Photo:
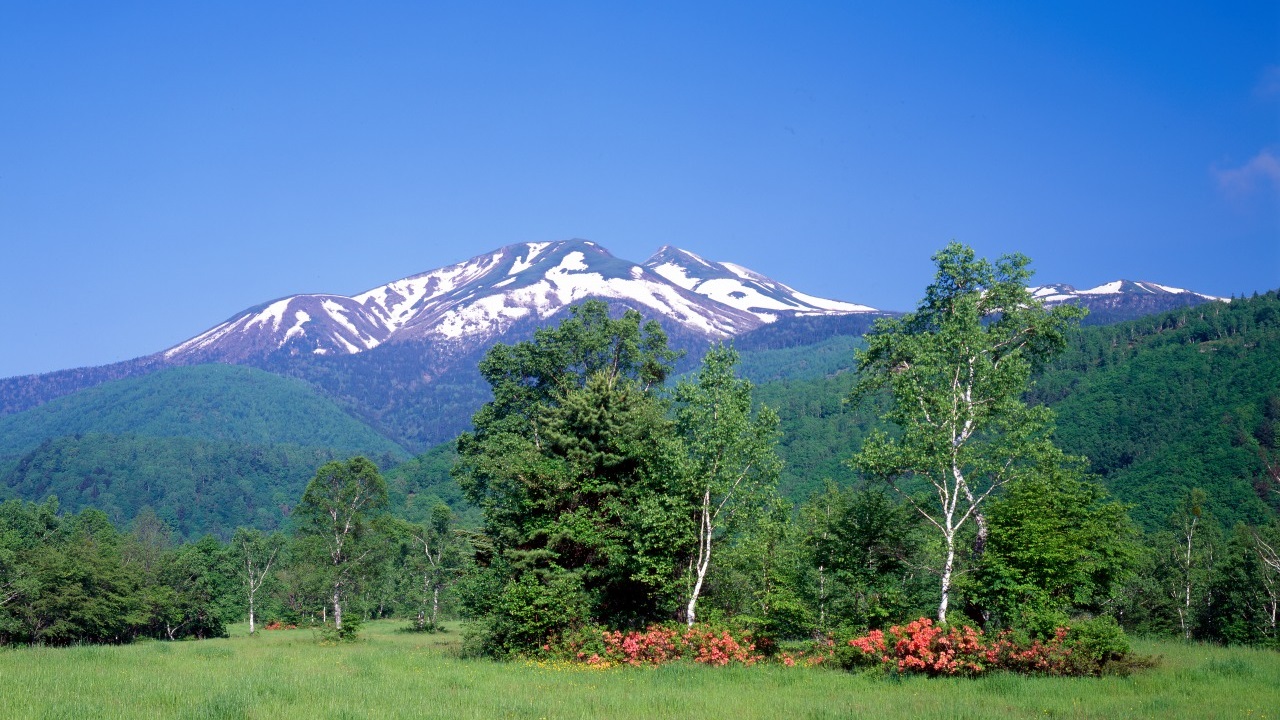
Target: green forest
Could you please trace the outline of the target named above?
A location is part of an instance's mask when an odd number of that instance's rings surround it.
[[[590,300],[528,341],[492,347],[477,365],[488,397],[460,438],[414,457],[301,382],[246,368],[199,366],[110,383],[3,419],[5,500],[0,506],[0,644],[62,645],[226,636],[229,625],[313,627],[332,643],[356,639],[365,621],[399,617],[410,631],[430,634],[456,618],[467,620],[463,651],[472,655],[592,664],[659,664],[682,658],[714,665],[771,661],[934,675],[976,675],[996,669],[1034,674],[1093,675],[1139,671],[1151,660],[1131,651],[1133,634],[1280,648],[1280,294],[1271,292],[1118,324],[1082,326],[1083,312],[1069,305],[1047,310],[1029,297],[1029,261],[1016,254],[989,261],[954,243],[934,257],[938,273],[915,312],[880,319],[869,332],[795,346],[787,339],[749,350],[720,345],[683,362],[659,324]]]

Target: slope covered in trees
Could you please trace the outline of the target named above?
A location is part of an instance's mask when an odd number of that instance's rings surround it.
[[[1133,517],[1149,528],[1163,523],[1189,487],[1204,488],[1214,513],[1229,526],[1237,520],[1260,522],[1280,507],[1280,495],[1266,488],[1280,470],[1276,433],[1280,423],[1280,299],[1275,291],[1252,298],[1204,305],[1111,326],[1091,326],[1072,333],[1065,353],[1036,375],[1026,399],[1058,411],[1057,438],[1066,453],[1087,456],[1090,468],[1118,498],[1134,505]],[[786,462],[779,487],[793,500],[802,499],[829,478],[844,486],[856,480],[845,462],[876,422],[877,414],[865,408],[851,408],[844,400],[854,384],[852,353],[828,358],[823,349],[858,346],[852,338],[831,338],[810,354],[803,348],[743,352],[744,375],[757,379],[756,398],[778,409],[784,431],[779,450]]]
[[[204,365],[171,369],[146,376],[115,381],[70,395],[21,413],[0,417],[0,456],[20,454],[33,448],[46,439],[90,433],[131,434],[159,437],[186,437],[212,441],[261,445],[278,444],[330,448],[341,452],[407,457],[403,449],[348,414],[304,383],[247,367],[223,365]]]
[[[1074,338],[1068,351],[1042,373],[1029,398],[1053,406],[1059,415],[1058,436],[1066,452],[1087,457],[1091,467],[1118,498],[1134,505],[1132,516],[1150,529],[1162,525],[1189,489],[1198,487],[1206,492],[1208,507],[1229,527],[1237,521],[1259,523],[1280,508],[1280,466],[1276,432],[1280,424],[1280,297],[1275,291],[1253,298],[1206,305],[1113,326],[1089,328]]]
[[[304,448],[292,445],[252,445],[187,438],[164,438],[133,435],[91,434],[50,439],[19,459],[1,482],[12,496],[38,502],[55,495],[65,509],[75,513],[91,508],[101,510],[115,523],[129,524],[141,509],[151,507],[180,537],[193,539],[210,532],[226,540],[238,525],[270,530],[281,527],[318,464],[346,455],[324,448]]]

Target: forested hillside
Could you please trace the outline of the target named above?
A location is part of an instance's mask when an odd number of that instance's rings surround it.
[[[103,384],[14,415],[0,417],[0,494],[38,501],[53,495],[72,513],[89,507],[103,510],[114,522],[128,524],[143,507],[150,507],[183,538],[211,532],[225,538],[238,526],[279,528],[317,465],[335,458],[364,453],[386,468],[409,457],[402,448],[352,417],[304,383],[247,367],[207,365],[173,369]]]
[[[1132,516],[1146,527],[1161,527],[1187,490],[1196,486],[1205,490],[1213,513],[1228,526],[1239,520],[1259,523],[1280,507],[1280,493],[1266,489],[1280,467],[1276,433],[1280,425],[1280,299],[1275,291],[1230,303],[1211,303],[1117,325],[1084,327],[1073,334],[1066,352],[1037,375],[1027,399],[1053,407],[1058,414],[1057,436],[1065,452],[1090,458],[1090,468],[1118,498],[1133,505]],[[784,433],[778,450],[786,462],[779,488],[794,501],[821,487],[825,477],[849,485],[855,477],[844,461],[857,450],[879,413],[867,408],[850,408],[844,400],[853,384],[853,338],[835,338],[813,346],[743,353],[743,375],[757,381],[756,398],[778,409]]]
[[[159,437],[184,437],[223,442],[264,445],[277,444],[330,448],[344,453],[407,458],[405,450],[346,413],[303,382],[246,367],[225,365],[205,365],[164,370],[150,375],[111,382],[58,399],[22,413],[0,417],[0,457],[27,452],[47,439],[88,433],[131,434]]]
[[[208,532],[227,540],[238,525],[270,530],[281,527],[318,464],[347,455],[327,448],[305,448],[293,445],[254,445],[177,437],[89,434],[48,440],[18,460],[2,481],[7,492],[18,498],[42,500],[55,495],[63,508],[73,513],[92,508],[101,510],[114,522],[126,527],[142,508],[149,507],[182,538],[194,539]]]
[[[1280,493],[1268,487],[1280,469],[1277,434],[1280,423],[1280,296],[1274,291],[1254,298],[1206,305],[1113,326],[1089,328],[1078,335],[1067,352],[1043,372],[1031,394],[1032,400],[1051,404],[1058,413],[1058,436],[1065,451],[1090,458],[1090,465],[1117,497],[1134,505],[1131,516],[1149,528],[1162,525],[1188,489],[1200,487],[1207,493],[1210,510],[1229,526],[1238,520],[1257,524],[1280,507]]]

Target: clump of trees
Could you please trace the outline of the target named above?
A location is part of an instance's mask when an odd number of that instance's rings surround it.
[[[170,639],[226,636],[226,624],[239,617],[230,601],[233,576],[225,564],[222,544],[212,538],[176,547],[169,542],[168,529],[148,510],[140,514],[131,533],[119,533],[99,510],[86,510],[74,515],[60,514],[56,498],[40,504],[11,500],[0,505],[0,644],[31,643],[58,645],[87,642],[120,643],[143,637]]]
[[[425,500],[431,520],[426,525],[385,515],[386,487],[377,468],[365,457],[327,463],[316,472],[295,512],[290,533],[239,528],[226,544],[209,534],[193,542],[176,543],[172,529],[148,507],[141,511],[127,532],[119,531],[100,510],[62,513],[55,497],[39,504],[13,500],[0,504],[0,644],[127,643],[143,637],[172,640],[226,636],[228,624],[248,619],[251,634],[267,622],[332,628],[334,638],[352,639],[363,617],[417,617],[417,629],[438,629],[440,613],[454,611],[453,587],[467,565],[467,538],[459,533],[451,510],[440,501]]]
[[[711,350],[696,378],[681,382],[672,397],[663,388],[676,356],[657,322],[644,323],[634,310],[614,319],[603,302],[587,301],[557,327],[539,331],[531,342],[493,348],[479,366],[495,397],[474,416],[474,430],[461,436],[456,476],[472,502],[481,508],[492,549],[483,560],[486,579],[468,604],[481,621],[475,640],[483,651],[503,656],[541,645],[549,637],[590,624],[629,629],[681,616],[691,625],[719,547],[773,497],[778,465],[773,449],[777,420],[769,411],[752,412],[750,385],[732,375],[736,354],[726,347]]]

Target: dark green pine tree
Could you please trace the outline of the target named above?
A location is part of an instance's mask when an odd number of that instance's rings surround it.
[[[493,608],[491,650],[501,653],[543,641],[548,634],[565,629],[545,618],[570,616],[565,607],[586,607],[591,620],[615,626],[634,626],[671,615],[678,595],[681,560],[688,557],[691,502],[681,480],[679,444],[659,390],[675,358],[660,327],[630,310],[615,320],[603,302],[587,301],[557,327],[539,330],[532,341],[492,348],[479,366],[495,397],[473,416],[474,431],[458,438],[459,461],[453,472],[470,500],[483,510],[486,533],[494,544],[489,566],[500,575],[494,585],[499,595],[486,604]],[[523,610],[535,605],[544,609],[527,615],[544,619],[526,622]]]

